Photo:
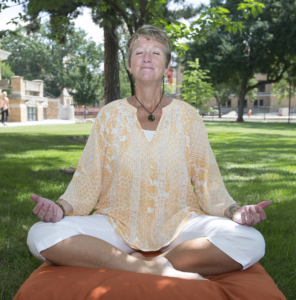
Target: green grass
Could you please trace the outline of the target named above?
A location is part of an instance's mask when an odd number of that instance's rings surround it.
[[[266,209],[268,219],[255,227],[264,235],[266,242],[266,255],[260,262],[271,276],[288,300],[296,300],[296,220],[295,216],[296,208],[296,124],[273,124],[251,123],[243,124],[206,122],[211,144],[215,154],[228,191],[240,205],[256,203],[266,200],[272,201],[272,205]],[[70,137],[87,136],[90,132],[92,124],[76,124],[74,125],[36,126],[28,127],[0,128],[0,263],[0,299],[11,300],[26,279],[41,263],[31,255],[26,245],[26,237],[29,229],[37,220],[32,211],[34,204],[28,196],[33,193],[55,200],[63,193],[72,177],[58,171],[63,168],[75,167],[84,147],[84,143],[73,143],[65,140]]]

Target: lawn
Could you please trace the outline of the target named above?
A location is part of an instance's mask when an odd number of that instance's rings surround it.
[[[260,262],[271,276],[288,300],[296,300],[296,216],[296,124],[249,123],[245,124],[206,122],[210,141],[215,154],[227,188],[234,199],[241,205],[256,203],[269,199],[273,204],[266,210],[269,219],[255,226],[264,234],[266,242],[266,255]],[[67,141],[67,138],[78,137],[87,137],[93,124],[76,124],[74,125],[63,125],[0,128],[0,212],[1,216],[0,233],[0,299],[11,300],[23,282],[41,263],[31,255],[26,245],[26,237],[29,229],[37,220],[32,211],[34,204],[29,197],[32,192],[50,199],[56,200],[63,193],[72,177],[64,174],[58,170],[76,166],[84,146],[84,142],[76,143]]]

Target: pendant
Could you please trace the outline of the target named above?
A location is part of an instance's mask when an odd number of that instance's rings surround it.
[[[151,114],[150,116],[149,114],[148,121],[153,122],[155,120],[155,116]]]

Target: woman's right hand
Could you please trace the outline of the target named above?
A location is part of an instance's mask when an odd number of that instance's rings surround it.
[[[57,205],[52,201],[48,199],[40,197],[37,195],[33,194],[30,196],[33,201],[37,203],[37,204],[33,210],[33,212],[41,221],[54,223],[60,221],[63,217],[63,210]]]

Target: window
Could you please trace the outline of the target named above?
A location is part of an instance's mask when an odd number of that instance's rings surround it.
[[[37,119],[36,107],[27,107],[27,121],[36,121]]]
[[[261,99],[259,101],[259,106],[262,107],[264,106],[264,101],[265,100]]]
[[[258,100],[255,100],[254,103],[254,107],[258,107]]]
[[[43,108],[43,119],[46,120],[46,108]]]
[[[265,84],[260,83],[259,85],[258,92],[265,92]]]
[[[231,107],[231,101],[230,99],[227,103],[227,107]]]
[[[244,106],[246,109],[247,105],[247,100],[245,98],[244,102]]]

